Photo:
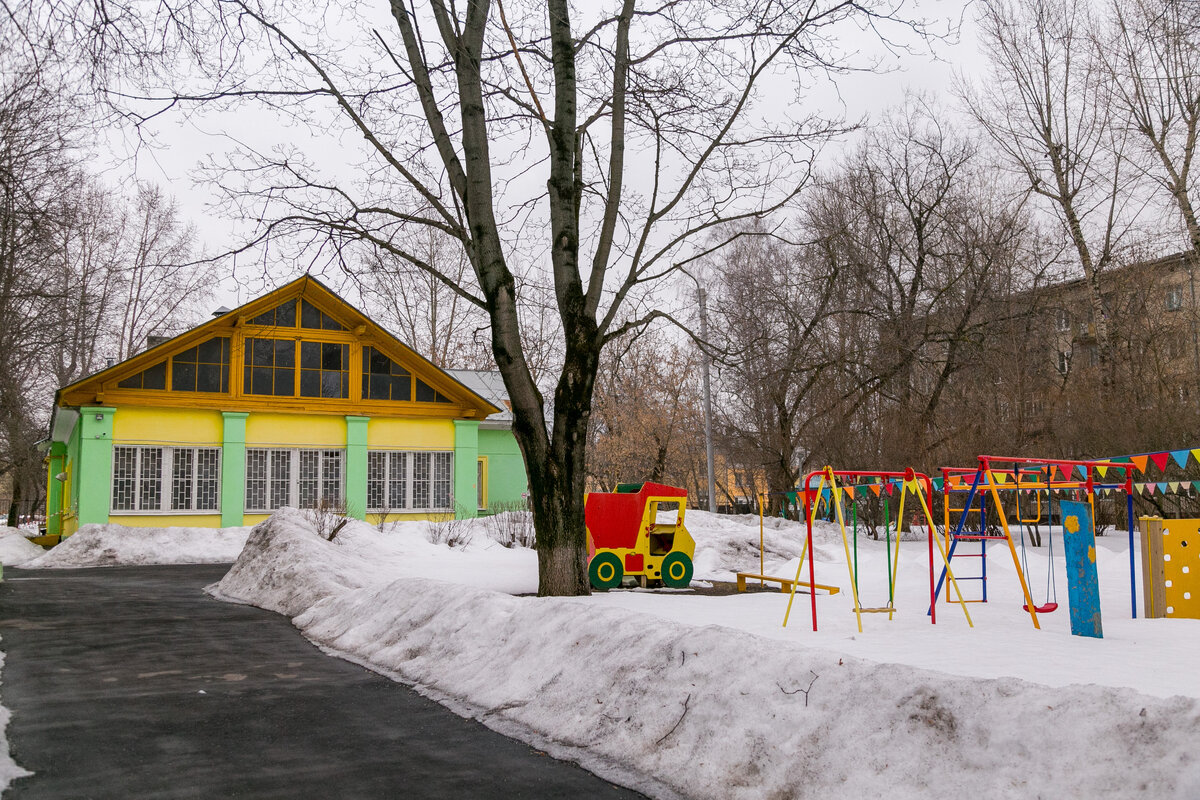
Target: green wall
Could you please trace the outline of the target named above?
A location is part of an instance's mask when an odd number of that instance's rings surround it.
[[[487,497],[489,506],[522,502],[524,493],[528,492],[528,482],[523,457],[512,431],[480,429],[478,433],[478,455],[487,457],[488,492]]]
[[[80,455],[74,482],[78,492],[78,522],[80,526],[90,523],[106,524],[109,518],[113,449],[112,435],[114,407],[85,407],[80,408],[80,419],[77,427],[80,432]]]

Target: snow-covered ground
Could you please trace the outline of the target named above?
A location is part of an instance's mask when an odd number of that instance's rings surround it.
[[[835,525],[817,530],[817,580],[844,590],[818,600],[819,632],[812,632],[806,596],[799,596],[788,629],[780,626],[788,597],[776,592],[717,598],[682,592],[617,591],[580,598],[516,597],[536,590],[536,554],[491,543],[479,521],[471,545],[456,549],[430,543],[425,522],[391,526],[385,534],[361,522],[348,525],[332,543],[322,540],[300,512],[284,511],[252,531],[241,556],[213,594],[285,613],[319,647],[406,682],[493,727],[659,797],[928,797],[935,793],[989,797],[1200,797],[1200,769],[1195,744],[1200,738],[1200,620],[1129,620],[1128,545],[1123,535],[1098,539],[1105,639],[1071,637],[1060,540],[1054,558],[1061,611],[1041,616],[1042,630],[1032,629],[1006,547],[989,549],[989,603],[968,605],[976,627],[969,628],[958,606],[940,604],[937,625],[929,625],[927,552],[924,543],[902,543],[895,619],[865,614],[863,634],[856,631],[842,541]],[[758,520],[690,512],[698,579],[728,579],[739,569],[758,570]],[[803,526],[770,519],[764,538],[768,574],[794,575]],[[859,539],[858,557],[863,606],[884,605],[887,590],[885,543]],[[1029,551],[1035,601],[1042,602],[1048,560],[1045,548]],[[955,561],[963,576],[979,559]],[[969,597],[978,596],[978,582],[962,584]]]
[[[22,568],[43,569],[98,567],[104,566],[207,563],[225,563],[234,561],[240,553],[250,531],[250,527],[212,528],[131,528],[118,525],[87,524],[47,552],[39,551],[39,556],[21,563]]]
[[[18,528],[0,526],[0,565],[7,566],[14,566],[21,565],[44,554],[46,550],[28,540],[31,532]]]

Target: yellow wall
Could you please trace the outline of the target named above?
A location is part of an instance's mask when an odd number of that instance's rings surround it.
[[[345,447],[346,441],[346,423],[344,415],[263,413],[252,412],[246,420],[246,443],[248,447],[267,445],[278,445],[297,446],[308,445]]]
[[[139,514],[135,515],[110,515],[108,523],[131,527],[205,527],[216,528],[220,527],[221,514]]]
[[[370,449],[381,449],[450,450],[454,448],[455,440],[454,425],[452,420],[422,420],[391,418],[371,418],[368,423],[368,445]]]
[[[219,445],[223,438],[223,418],[219,411],[188,409],[121,407],[113,415],[113,440],[123,444],[186,443]]]

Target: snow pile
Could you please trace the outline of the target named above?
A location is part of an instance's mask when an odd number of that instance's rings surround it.
[[[22,564],[22,568],[73,568],[130,565],[215,563],[233,562],[244,545],[249,531],[247,527],[216,528],[186,527],[155,528],[151,527],[128,527],[112,524],[89,524],[81,527],[77,532],[37,558]]]
[[[16,764],[11,756],[7,736],[7,728],[11,715],[8,709],[0,705],[0,794],[4,791],[13,780],[34,774]],[[4,654],[0,651],[0,669],[4,662]]]
[[[1127,689],[1072,685],[1055,688],[1022,680],[961,677],[839,654],[831,643],[796,625],[778,641],[718,625],[699,625],[721,602],[746,613],[752,601],[782,611],[780,594],[725,598],[615,593],[589,598],[512,597],[483,587],[507,582],[501,575],[519,568],[537,574],[532,561],[500,561],[506,549],[429,550],[414,532],[379,533],[366,526],[348,526],[348,537],[324,542],[301,514],[282,512],[256,528],[229,576],[215,588],[221,595],[291,614],[306,636],[328,650],[409,683],[495,728],[657,796],[758,798],[796,795],[858,797],[924,798],[933,795],[1193,798],[1200,795],[1200,763],[1194,754],[1200,731],[1200,705],[1192,698],[1152,698]],[[689,618],[676,621],[618,606],[623,603],[658,609]],[[458,585],[416,577],[421,570],[457,574]],[[1058,635],[1042,631],[1042,645],[1055,646]],[[906,565],[918,589],[925,576]],[[1108,642],[1085,642],[1097,655]],[[864,566],[874,550],[862,542]],[[731,524],[724,538],[739,539]],[[491,563],[490,579],[478,567]],[[1003,626],[991,635],[1007,638]]]
[[[27,539],[27,532],[19,528],[5,527],[0,527],[0,565],[7,566],[22,565],[31,560],[45,554],[45,550]]]

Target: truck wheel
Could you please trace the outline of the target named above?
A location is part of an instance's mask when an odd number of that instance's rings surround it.
[[[589,565],[589,578],[592,586],[598,590],[606,590],[620,586],[623,576],[623,569],[621,561],[616,555],[610,552],[600,552],[593,557]]]
[[[685,554],[681,552],[672,552],[663,559],[661,567],[661,576],[664,585],[671,588],[686,588],[689,584],[693,574],[693,565],[691,559]]]

